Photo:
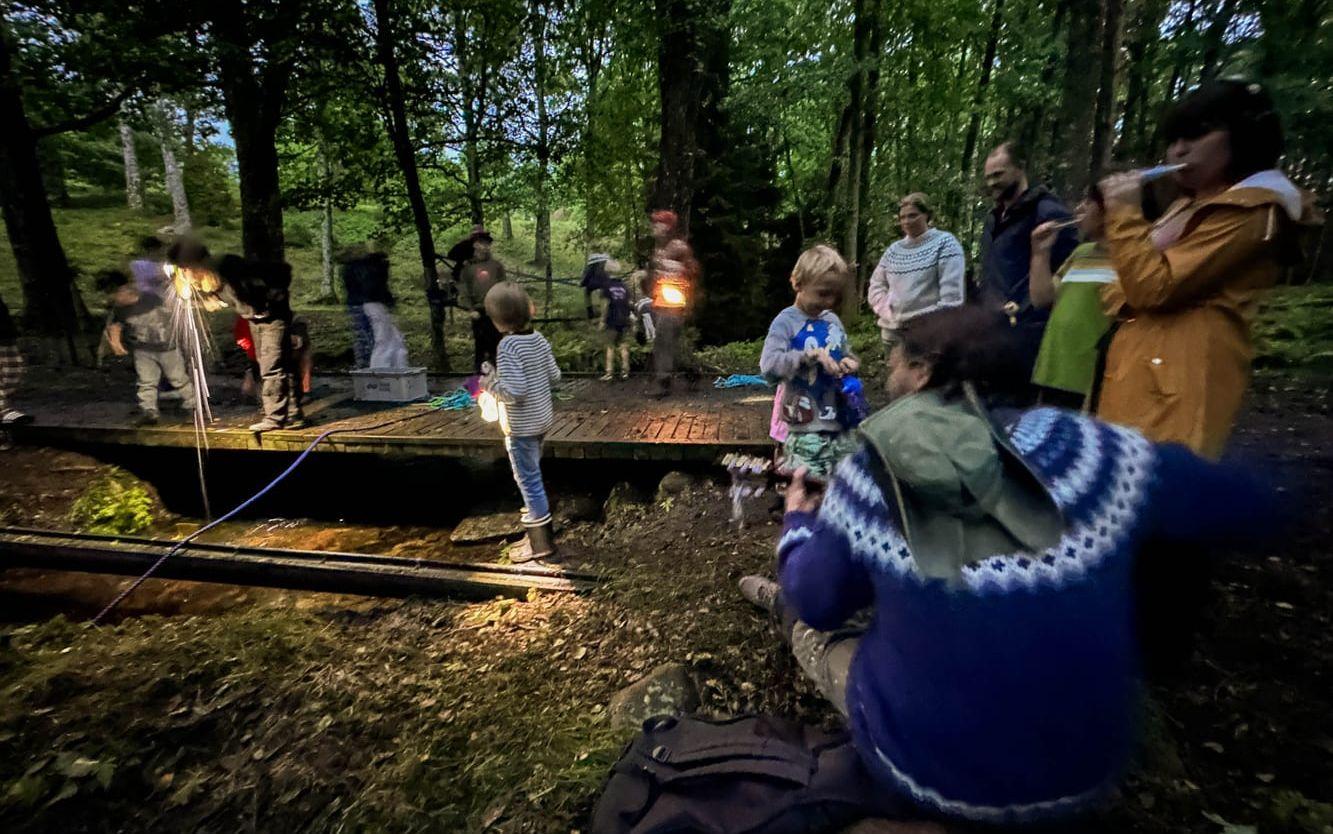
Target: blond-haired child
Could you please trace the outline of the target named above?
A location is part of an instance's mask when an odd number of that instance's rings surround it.
[[[559,380],[561,375],[550,345],[544,337],[530,328],[534,305],[528,295],[516,282],[502,281],[489,289],[484,298],[484,311],[501,335],[497,349],[495,367],[484,366],[483,389],[491,393],[499,403],[500,421],[515,480],[525,504],[522,520],[528,536],[519,547],[510,551],[510,559],[515,562],[554,557],[556,550],[551,525],[551,514],[540,466],[543,439],[553,423],[552,385]]]
[[[793,305],[780,312],[770,326],[761,355],[760,371],[768,380],[781,383],[781,418],[788,428],[787,438],[783,442],[781,468],[790,472],[805,466],[813,478],[826,479],[837,462],[855,446],[840,413],[839,379],[858,370],[859,362],[852,354],[845,328],[832,309],[840,303],[850,278],[850,270],[838,251],[826,245],[815,245],[801,254],[791,274],[791,284],[796,294]]]

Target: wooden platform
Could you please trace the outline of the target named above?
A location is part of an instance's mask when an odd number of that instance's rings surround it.
[[[610,383],[584,378],[565,380],[557,391],[555,425],[546,437],[546,456],[561,458],[653,459],[708,461],[733,450],[765,451],[773,445],[768,436],[772,389],[754,388],[715,390],[704,381],[696,392],[683,392],[661,400],[653,399],[648,379]],[[433,409],[424,403],[393,405],[354,402],[346,377],[319,378],[305,408],[311,426],[300,430],[280,430],[257,435],[245,427],[259,417],[253,405],[214,405],[215,422],[205,433],[209,449],[298,453],[324,432],[337,430],[316,448],[321,453],[497,458],[505,456],[499,425],[482,421],[479,410],[448,411]],[[170,417],[173,403],[163,401],[163,423],[153,427],[133,427],[133,388],[99,393],[97,399],[79,401],[52,394],[22,404],[37,420],[17,433],[19,441],[52,446],[121,445],[194,448],[198,437],[186,417]],[[431,378],[430,391],[435,396],[457,388],[462,379]],[[234,394],[218,394],[221,384],[214,386],[214,399],[236,399]]]

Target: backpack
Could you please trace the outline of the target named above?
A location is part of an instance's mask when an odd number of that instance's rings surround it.
[[[771,716],[748,716],[716,721],[691,717],[658,716],[645,721],[642,734],[630,743],[615,766],[593,811],[590,834],[799,834],[835,831],[852,822],[886,812],[883,794],[866,773],[846,731],[829,732]]]

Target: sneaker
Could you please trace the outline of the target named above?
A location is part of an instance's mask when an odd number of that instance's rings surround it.
[[[742,596],[754,605],[767,611],[772,611],[779,592],[779,587],[777,583],[765,577],[754,575],[746,575],[739,580],[739,588]]]
[[[291,429],[302,429],[308,426],[308,422],[303,416],[299,416],[290,419],[285,423],[284,428]]]
[[[600,377],[600,381],[609,382],[614,380],[614,376],[610,371]]]
[[[158,425],[160,421],[159,412],[151,412],[145,411],[138,414],[131,424],[137,427],[152,426]]]
[[[6,410],[0,414],[0,425],[6,426],[25,425],[33,422],[34,418],[30,415],[16,409],[11,409]]]
[[[271,419],[266,418],[249,426],[248,429],[253,432],[259,433],[281,429],[282,425]]]
[[[628,370],[623,370],[618,378],[623,381],[627,381],[629,379],[630,375]]]
[[[0,427],[0,452],[11,451],[14,447],[11,434],[6,430]]]

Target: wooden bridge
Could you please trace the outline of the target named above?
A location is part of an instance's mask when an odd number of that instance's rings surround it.
[[[586,377],[563,380],[556,393],[556,423],[545,439],[547,457],[710,461],[729,451],[744,450],[765,454],[772,444],[768,436],[773,391],[758,387],[715,390],[704,380],[696,392],[683,391],[661,400],[650,397],[653,387],[647,379],[608,383]],[[209,449],[291,453],[303,450],[320,434],[336,431],[316,448],[322,453],[497,458],[505,455],[499,425],[483,421],[478,409],[440,410],[423,403],[385,404],[354,402],[348,378],[319,376],[305,406],[309,427],[255,434],[245,427],[258,418],[257,406],[244,404],[213,405],[215,420],[203,434]],[[96,391],[85,388],[76,396],[44,386],[21,403],[37,420],[17,433],[19,441],[57,447],[102,446],[195,447],[200,439],[187,416],[171,417],[173,402],[163,401],[163,423],[146,427],[133,426],[133,388],[103,385]],[[463,380],[431,377],[430,391],[434,395],[456,390]],[[220,385],[214,387],[214,400],[237,400],[235,395]]]

